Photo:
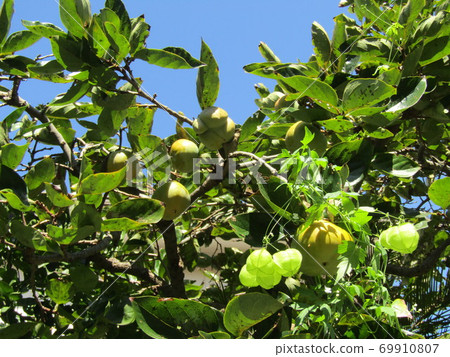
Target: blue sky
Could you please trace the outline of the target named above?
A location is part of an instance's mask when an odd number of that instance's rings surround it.
[[[216,105],[223,107],[236,122],[242,124],[257,108],[253,101],[258,97],[253,87],[255,83],[262,82],[272,89],[274,82],[244,72],[242,68],[246,64],[263,61],[258,49],[259,41],[266,42],[283,62],[307,61],[312,52],[310,28],[313,21],[319,22],[332,37],[333,17],[347,10],[338,7],[339,0],[287,0],[279,2],[265,0],[255,1],[239,1],[235,0],[223,1],[202,0],[184,1],[151,1],[123,0],[131,18],[144,14],[147,22],[151,25],[151,33],[147,43],[148,48],[163,48],[167,46],[176,46],[185,48],[195,57],[199,57],[202,37],[211,48],[219,65],[221,85],[219,96]],[[197,70],[173,70],[153,66],[141,61],[136,61],[133,66],[135,75],[143,78],[145,90],[151,94],[158,94],[158,100],[175,110],[182,111],[190,118],[195,117],[200,111],[196,96],[195,85]],[[16,0],[14,17],[11,32],[24,29],[20,20],[38,20],[42,22],[51,22],[62,27],[59,17],[58,0]],[[20,94],[34,106],[51,101],[55,95],[66,91],[67,85],[49,85],[43,82],[31,80],[21,85]],[[155,118],[153,134],[164,137],[175,133],[175,121],[164,112],[158,112]],[[19,53],[33,58],[38,54],[51,54],[47,40],[43,39],[32,47]],[[90,0],[94,13],[104,6],[104,0]],[[2,107],[0,115],[4,116],[12,110]]]

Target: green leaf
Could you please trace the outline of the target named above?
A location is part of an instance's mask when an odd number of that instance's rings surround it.
[[[145,48],[145,42],[148,37],[150,33],[150,26],[145,22],[145,18],[142,16],[132,20],[131,24],[132,28],[131,33],[129,38],[130,48],[130,53],[133,57],[136,52],[144,48]]]
[[[6,189],[10,189],[25,205],[29,205],[28,200],[28,191],[27,186],[25,182],[19,174],[9,167],[4,165],[0,165],[0,190]]]
[[[50,252],[55,252],[60,253],[59,247],[52,241],[44,237],[40,231],[30,226],[26,226],[22,223],[14,219],[11,224],[11,231],[14,237],[21,243],[25,246],[39,251]]]
[[[134,310],[129,298],[123,297],[122,298],[113,300],[113,301],[108,303],[107,307],[105,309],[105,318],[110,322],[116,325],[123,326],[131,324],[135,321],[135,315]]]
[[[111,45],[108,38],[103,29],[102,22],[100,15],[94,13],[89,29],[89,43],[91,47],[98,57],[105,58]]]
[[[9,143],[1,147],[1,153],[0,160],[2,164],[12,169],[14,169],[21,163],[24,156],[28,148],[29,143],[21,146],[18,146],[13,143]]]
[[[91,225],[87,225],[76,228],[69,228],[50,225],[47,225],[47,233],[52,239],[60,244],[64,245],[68,245],[73,244],[94,234],[96,231],[95,227]]]
[[[351,326],[358,326],[367,322],[374,321],[374,318],[369,315],[360,313],[358,312],[348,312],[340,319],[338,325]]]
[[[331,44],[328,35],[323,27],[317,22],[313,22],[312,27],[312,40],[317,60],[321,68],[326,68],[330,60],[331,54]]]
[[[68,207],[74,204],[75,202],[73,201],[67,196],[65,194],[54,189],[52,185],[48,183],[45,183],[45,187],[47,196],[54,206],[59,207]]]
[[[348,120],[344,119],[330,119],[328,120],[318,121],[319,124],[323,126],[328,130],[331,130],[335,132],[341,133],[354,128],[354,126],[352,122]]]
[[[102,231],[125,231],[133,229],[137,229],[147,225],[159,222],[162,218],[164,212],[164,208],[159,201],[151,199],[133,199],[119,202],[111,207],[107,213],[106,217],[107,219],[102,221]]]
[[[236,296],[227,304],[224,315],[224,325],[229,332],[238,337],[242,335],[243,332],[274,314],[282,308],[283,304],[276,300],[268,294],[256,293],[257,292]]]
[[[427,86],[427,82],[426,77],[421,78],[419,77],[410,77],[406,78],[403,78],[400,83],[397,90],[397,95],[392,98],[393,102],[391,106],[385,111],[389,112],[396,112],[403,111],[415,105],[422,97],[425,93]]]
[[[33,207],[29,205],[29,203],[23,200],[15,193],[12,190],[8,189],[2,189],[4,190],[0,190],[0,195],[1,195],[7,200],[9,205],[13,208],[19,211],[23,212],[27,212],[31,210],[32,208]]]
[[[239,238],[243,239],[247,243],[253,246],[263,246],[264,239],[268,234],[270,232],[276,236],[279,232],[279,228],[276,223],[270,219],[270,214],[255,212],[250,213],[239,214],[231,218],[229,222],[233,230]],[[257,210],[261,210],[261,207],[258,207],[258,203],[254,205]]]
[[[403,6],[399,16],[398,23],[404,26],[407,30],[411,28],[410,27],[417,19],[422,10],[425,6],[425,0],[409,0],[405,6]]]
[[[308,64],[300,63],[280,63],[266,62],[264,63],[254,63],[244,66],[244,70],[249,73],[263,77],[277,80],[294,76],[306,76],[315,78],[321,73],[318,69]]]
[[[433,182],[430,186],[428,191],[428,195],[433,203],[445,209],[450,205],[450,177],[446,177],[437,180]]]
[[[67,39],[61,36],[53,36],[50,40],[52,48],[53,53],[57,61],[66,69],[70,71],[79,71],[85,67],[85,61],[81,57],[80,44],[72,39]]]
[[[213,332],[219,330],[221,317],[220,312],[209,306],[199,302],[192,300],[173,298],[143,297],[134,298],[133,302],[140,313],[136,317],[136,321],[141,329],[152,337],[159,336],[170,338],[190,337],[199,335],[199,330],[207,332]]]
[[[71,222],[74,228],[76,228],[79,230],[90,226],[89,230],[92,229],[96,232],[100,231],[102,218],[99,212],[93,207],[89,205],[79,201],[77,205],[73,210],[71,216]]]
[[[30,31],[25,30],[23,31],[19,31],[11,34],[7,39],[1,48],[0,52],[4,54],[10,54],[27,48],[32,45],[39,40],[42,36],[36,34]]]
[[[122,182],[125,178],[127,168],[125,167],[118,171],[105,173],[92,174],[87,177],[81,181],[80,190],[80,194],[99,194],[110,191],[118,187]]]
[[[156,111],[156,108],[145,107],[141,107],[135,106],[127,109],[126,121],[128,126],[128,133],[131,135],[147,135],[151,133],[153,122],[154,115]]]
[[[66,78],[64,74],[64,67],[60,65],[58,61],[53,60],[51,61],[41,61],[35,64],[28,65],[27,68],[30,74],[30,77],[36,79],[50,81],[56,83],[69,83],[74,81],[68,77]]]
[[[74,293],[72,287],[73,283],[61,281],[56,279],[51,279],[48,287],[45,292],[49,296],[52,301],[59,305],[64,304],[70,302],[72,298]]]
[[[203,331],[199,331],[199,337],[197,338],[208,339],[230,339],[231,337],[228,333],[221,331],[217,331],[208,333]]]
[[[109,137],[113,136],[117,133],[121,126],[123,122],[124,118],[124,111],[120,110],[112,110],[108,108],[104,108],[98,118],[98,126],[102,133],[103,133]]]
[[[450,43],[449,36],[444,36],[435,39],[429,42],[425,45],[419,62],[421,66],[424,66],[439,60],[449,55],[450,51]]]
[[[78,265],[70,268],[70,277],[73,282],[76,289],[82,292],[88,293],[92,291],[96,286],[98,282],[98,277],[88,266],[82,265]]]
[[[76,81],[72,85],[66,93],[57,96],[49,105],[63,105],[73,103],[82,98],[91,88],[91,84],[87,81],[80,82]]]
[[[11,20],[14,12],[14,0],[4,0],[2,6],[0,10],[0,45],[3,45],[8,35],[10,28],[11,24]]]
[[[397,319],[398,318],[408,318],[412,320],[414,318],[413,317],[406,304],[405,300],[401,299],[396,299],[392,302],[391,306],[395,311]]]
[[[403,177],[408,178],[413,176],[420,170],[420,166],[410,159],[402,155],[396,154],[383,153],[376,155],[373,165],[375,169],[383,171],[391,175],[398,177]]]
[[[202,109],[213,106],[218,96],[220,84],[219,77],[219,68],[211,50],[207,44],[202,39],[200,61],[206,64],[206,66],[200,67],[198,70],[196,85],[197,96],[199,104]]]
[[[128,13],[125,6],[121,0],[107,0],[105,3],[105,7],[109,8],[110,9],[116,13],[120,20],[120,29],[119,27],[120,33],[121,33],[127,38],[129,38],[131,30],[131,21]]]
[[[356,109],[367,107],[369,107],[382,101],[385,99],[390,97],[396,93],[395,88],[377,79],[356,79],[349,82],[344,89],[342,106],[346,113],[350,113]]]
[[[36,326],[37,322],[21,322],[17,323],[14,323],[14,324],[0,329],[0,339],[17,339],[22,337],[28,334]]]
[[[81,38],[86,36],[86,30],[89,24],[91,17],[91,13],[89,0],[60,0],[59,3],[60,17],[63,24],[67,29],[73,36]]]
[[[122,34],[121,34],[119,29],[111,22],[106,22],[103,24],[111,46],[107,54],[113,54],[113,57],[117,63],[121,63],[123,59],[127,56],[130,50],[130,45],[127,38]]]
[[[329,111],[337,114],[338,112],[337,105],[338,107],[338,96],[335,90],[329,85],[317,79],[310,78],[303,76],[291,76],[293,77],[284,78],[279,82],[286,84],[294,89],[297,93],[288,95],[286,99],[288,101],[295,100],[305,96],[309,97],[313,100],[320,106],[328,110]]]
[[[279,59],[266,43],[262,42],[259,43],[258,48],[263,58],[270,62],[274,62],[281,63],[280,59]]]
[[[68,119],[78,118],[78,119],[100,114],[103,108],[95,106],[92,103],[76,102],[70,104],[59,106],[50,106],[46,111],[46,115],[51,118]]]
[[[377,1],[373,0],[354,0],[355,6],[355,12],[359,18],[365,17],[369,23],[368,25],[373,27],[375,25],[381,29],[385,30],[391,26],[392,22],[386,12],[382,10]]]
[[[328,158],[330,162],[341,166],[345,164],[353,158],[358,152],[362,143],[362,140],[354,140],[352,141],[342,142],[334,145],[327,150],[324,156]]]
[[[51,23],[44,23],[37,21],[32,21],[22,20],[22,25],[35,34],[40,36],[43,37],[50,38],[53,36],[66,36],[66,34],[62,29],[55,25]]]
[[[265,117],[265,114],[260,111],[258,111],[255,113],[244,122],[241,128],[241,134],[239,140],[241,142],[245,141],[247,139],[252,136],[256,132],[258,127],[263,121]]]
[[[188,54],[185,50],[177,48],[171,47],[163,49],[150,49],[144,48],[135,53],[134,57],[142,60],[146,61],[151,64],[166,68],[177,69],[188,69],[197,68],[204,65],[203,63],[195,59]]]

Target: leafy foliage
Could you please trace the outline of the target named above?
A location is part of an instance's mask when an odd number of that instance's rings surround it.
[[[436,337],[449,331],[449,147],[449,1],[349,0],[340,2],[355,16],[338,15],[331,36],[317,22],[312,25],[314,52],[307,62],[285,63],[262,41],[258,48],[265,62],[244,65],[244,70],[273,85],[273,90],[261,83],[257,86],[257,111],[239,126],[232,140],[216,151],[200,145],[200,161],[193,173],[172,173],[169,147],[179,138],[201,141],[187,116],[160,103],[142,89],[141,80],[133,75],[132,66],[137,59],[164,68],[197,70],[197,94],[200,111],[215,104],[220,87],[218,65],[209,46],[202,40],[199,60],[180,47],[147,48],[150,27],[143,17],[130,18],[121,0],[108,0],[98,14],[92,14],[89,0],[60,0],[60,17],[65,29],[38,21],[22,21],[24,31],[9,33],[15,1],[4,0],[0,10],[0,99],[12,112],[0,121],[0,338],[129,338],[300,338],[381,338]],[[340,243],[337,275],[311,277],[301,273],[286,274],[278,284],[243,286],[238,276],[251,252],[262,247],[272,254],[289,249],[298,230],[324,218],[349,232],[353,240]],[[164,203],[151,197],[155,189],[169,179],[176,179],[190,191],[192,206],[173,221],[163,221]],[[379,233],[404,223],[412,223],[420,235],[418,247],[408,255],[384,249]],[[46,104],[34,105],[19,92],[26,79],[67,84],[67,90]],[[177,133],[164,139],[151,134],[155,110],[164,110],[177,120]],[[308,124],[296,151],[287,151],[284,138],[291,126],[301,120]],[[41,39],[49,41],[54,56],[30,58],[16,54]],[[130,152],[129,166],[108,173],[106,164],[109,153],[124,149]],[[323,155],[309,148],[315,131],[325,135],[328,147]],[[208,283],[186,278],[193,271],[205,273]]]

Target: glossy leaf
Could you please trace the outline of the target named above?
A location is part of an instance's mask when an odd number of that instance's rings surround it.
[[[392,98],[394,102],[387,110],[387,112],[393,112],[402,111],[407,109],[415,105],[422,97],[425,93],[427,86],[427,82],[426,78],[412,77],[402,80],[397,90],[398,95]]]
[[[433,182],[430,186],[428,191],[428,195],[433,203],[445,209],[450,205],[450,177],[446,177],[437,180]]]
[[[6,54],[14,53],[29,47],[39,40],[42,37],[30,31],[24,30],[25,31],[20,31],[13,33],[7,38],[0,51],[1,53]]]
[[[338,325],[351,326],[358,326],[366,323],[367,322],[374,321],[374,319],[371,315],[364,314],[357,312],[348,312],[340,319]]]
[[[46,293],[51,299],[54,303],[58,304],[64,304],[70,302],[72,298],[73,294],[72,283],[70,282],[66,282],[59,280],[55,279],[51,279],[48,288],[46,289]]]
[[[151,199],[139,198],[134,199],[129,199],[118,203],[112,206],[108,211],[106,217],[109,218],[127,218],[132,220],[140,224],[151,224],[156,223],[161,220],[162,216],[164,212],[163,206],[161,205],[160,201]]]
[[[59,36],[55,36],[50,39],[53,53],[57,61],[66,69],[70,71],[78,71],[85,66],[85,61],[81,57],[80,52],[80,48],[79,43],[69,39]]]
[[[169,47],[164,49],[150,49],[144,48],[135,53],[134,57],[142,60],[146,61],[151,64],[166,68],[177,69],[189,69],[201,67],[205,64],[195,59],[183,49],[173,47]]]
[[[204,66],[199,68],[196,83],[196,89],[198,101],[201,108],[202,109],[213,106],[218,96],[220,84],[219,77],[219,68],[211,50],[207,44],[202,39],[200,61],[206,64]]]
[[[266,43],[262,42],[259,43],[258,48],[263,58],[270,62],[274,62],[281,63],[280,59],[278,58],[272,50]]]
[[[354,124],[351,121],[343,119],[328,119],[330,120],[318,121],[318,123],[324,126],[327,130],[331,130],[338,133],[347,131],[354,128]]]
[[[349,82],[345,88],[343,95],[343,101],[342,106],[346,113],[351,113],[353,110],[365,107],[369,107],[382,101],[390,97],[396,93],[395,88],[377,79],[356,79]]]
[[[269,317],[281,309],[283,305],[268,294],[256,293],[247,293],[247,294],[236,296],[227,304],[224,315],[224,325],[229,332],[238,337],[242,335],[242,333],[258,323]]]
[[[43,236],[38,230],[30,226],[26,226],[22,223],[16,220],[11,223],[11,231],[14,236],[19,242],[25,246],[39,251],[50,252],[55,252],[60,253],[58,246],[52,241]]]
[[[419,62],[422,66],[432,63],[441,59],[447,56],[450,52],[450,36],[442,36],[444,37],[439,37],[426,44],[424,47],[421,58]]]
[[[116,62],[120,64],[122,61],[128,54],[130,50],[130,45],[127,39],[113,23],[109,22],[105,22],[104,25],[109,41],[111,44],[110,51],[109,49],[108,54],[112,55]]]
[[[131,20],[131,31],[129,39],[130,47],[130,54],[134,56],[136,52],[144,48],[145,48],[145,42],[148,37],[150,33],[150,26],[145,22],[145,18],[142,16]]]
[[[86,82],[74,82],[73,84],[66,93],[57,96],[49,105],[63,105],[73,103],[80,99],[90,90],[91,86],[89,82],[85,81]]]
[[[121,34],[123,34],[127,39],[130,35],[131,29],[131,21],[129,17],[129,15],[124,5],[123,1],[119,0],[106,0],[105,5],[108,8],[115,12],[120,19],[120,25],[119,29]]]
[[[320,74],[319,70],[308,65],[309,64],[295,63],[266,63],[254,63],[244,66],[244,70],[249,73],[260,76],[266,78],[276,79],[276,80],[293,76],[306,76],[315,78]]]
[[[90,175],[81,181],[80,190],[80,194],[99,194],[110,191],[118,187],[122,182],[125,178],[126,174],[126,166],[120,170],[114,172],[102,173],[94,174]]]
[[[67,207],[72,206],[75,202],[71,200],[68,196],[61,192],[55,189],[51,184],[47,183],[45,183],[45,187],[47,196],[54,206],[59,207]]]
[[[24,204],[28,205],[28,190],[26,184],[21,176],[16,172],[12,169],[4,165],[0,165],[0,190],[6,189],[10,189]]]
[[[308,96],[320,106],[334,113],[338,113],[337,107],[338,105],[338,97],[336,91],[329,85],[319,80],[302,76],[292,76],[294,77],[285,78],[279,81],[295,89],[296,93],[288,95],[289,96],[285,99],[289,101]]]
[[[419,171],[420,167],[415,162],[404,156],[400,155],[396,155],[387,153],[383,153],[376,156],[376,157],[373,163],[374,168],[388,173],[394,176],[399,177],[404,177],[406,178],[411,177]]]
[[[168,338],[177,338],[195,336],[199,335],[199,331],[212,332],[217,331],[220,326],[221,315],[220,312],[209,306],[199,302],[191,300],[174,298],[142,297],[132,299],[135,306],[140,310],[141,314],[140,318],[137,317],[138,326],[146,333],[152,337],[161,336]]]
[[[371,27],[375,25],[384,30],[386,30],[392,23],[387,13],[382,11],[376,0],[354,0],[355,5],[355,12],[360,18],[365,17],[368,21]]]
[[[141,107],[137,106],[128,108],[126,118],[130,135],[146,135],[150,134],[153,126],[153,118],[157,108]]]
[[[28,148],[29,143],[21,146],[18,146],[12,142],[1,147],[1,153],[0,160],[2,164],[12,169],[14,169],[21,163],[24,156]]]
[[[79,38],[85,37],[87,33],[86,30],[90,21],[91,15],[90,5],[89,0],[59,0],[59,8],[61,21],[63,24],[72,35]]]
[[[4,0],[1,8],[0,9],[0,45],[4,45],[3,44],[7,37],[10,29],[11,24],[11,20],[14,12],[14,0]]]
[[[66,34],[62,29],[55,25],[51,23],[42,22],[38,21],[32,21],[22,20],[22,24],[29,30],[35,34],[40,36],[43,37],[50,38],[53,36],[66,36]]]
[[[323,27],[317,22],[313,22],[312,27],[312,40],[316,57],[318,61],[322,68],[326,68],[330,60],[331,54],[331,44],[328,35]]]
[[[245,140],[250,137],[256,132],[258,127],[262,122],[265,118],[265,116],[261,111],[257,111],[257,112],[247,119],[243,124],[241,128],[241,132],[240,139],[241,142]]]
[[[89,117],[93,115],[98,115],[102,110],[102,108],[95,106],[92,103],[77,102],[69,104],[60,106],[51,106],[47,109],[46,113],[48,117],[55,118],[65,119],[82,118]]]

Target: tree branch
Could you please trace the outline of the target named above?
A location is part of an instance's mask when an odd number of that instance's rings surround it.
[[[28,102],[19,96],[16,91],[13,90],[8,92],[0,91],[0,99],[4,101],[7,104],[14,107],[26,107],[26,112],[32,117],[37,119],[43,123],[49,123],[48,128],[57,140],[59,145],[63,151],[69,163],[70,167],[73,167],[74,157],[71,149],[67,143],[64,138],[53,124],[45,114],[29,104]],[[17,88],[16,84],[13,88]]]
[[[96,254],[88,258],[95,264],[95,265],[112,273],[120,273],[132,275],[147,283],[152,284],[151,289],[156,292],[161,291],[165,291],[170,294],[171,288],[164,282],[147,268],[136,266],[131,263],[127,262],[122,262],[114,258],[107,258],[100,254]]]
[[[431,270],[435,265],[440,257],[442,253],[450,244],[450,239],[447,239],[438,246],[438,247],[431,251],[429,255],[420,263],[412,267],[404,267],[396,265],[388,264],[386,268],[386,273],[405,277],[414,277],[419,276],[425,274]]]
[[[186,295],[184,283],[184,269],[182,261],[179,252],[178,248],[176,235],[175,228],[173,221],[168,221],[162,220],[157,224],[163,236],[164,240],[165,248],[169,266],[168,267],[168,272],[170,277],[172,290],[175,297],[186,298]]]

